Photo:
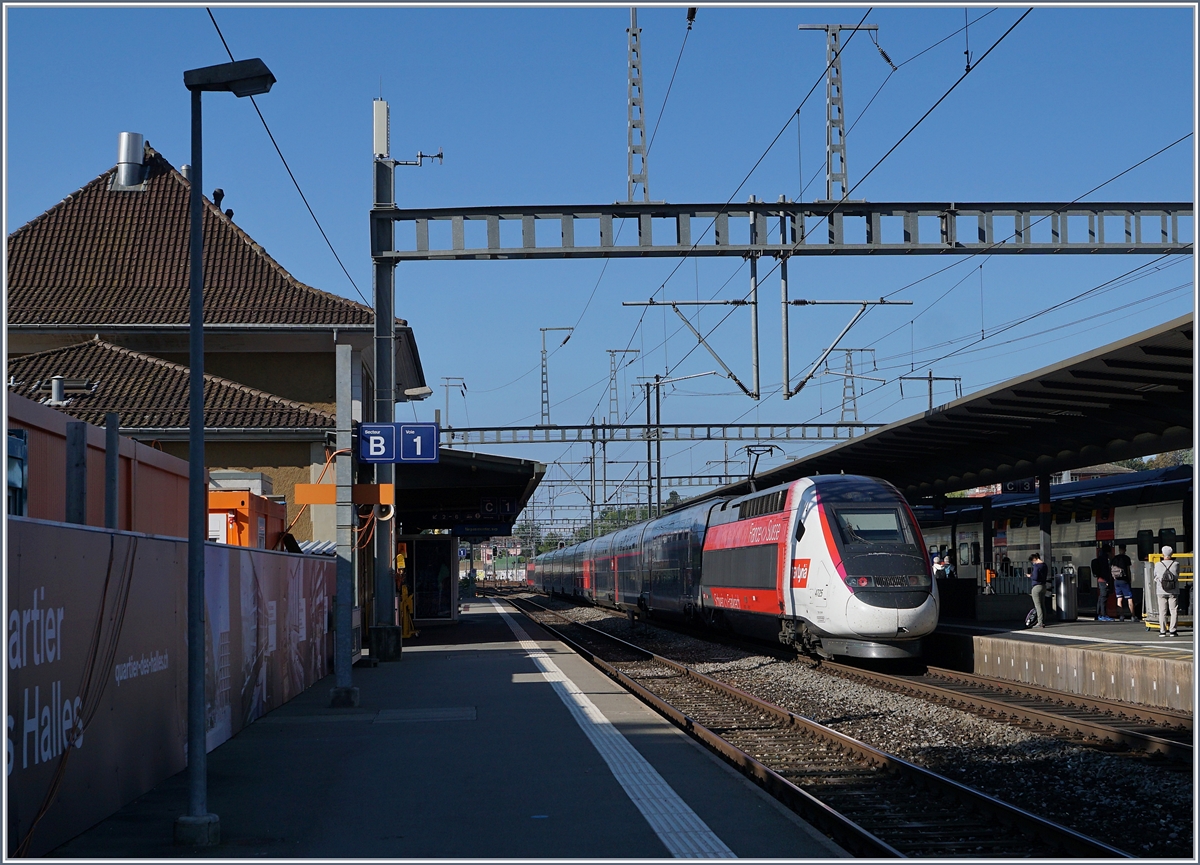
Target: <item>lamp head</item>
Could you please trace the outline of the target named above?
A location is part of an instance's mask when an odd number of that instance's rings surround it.
[[[190,91],[229,91],[240,97],[259,95],[269,91],[277,80],[260,58],[244,60],[184,71],[184,84]]]

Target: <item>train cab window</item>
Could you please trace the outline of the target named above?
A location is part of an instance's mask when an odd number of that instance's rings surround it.
[[[835,511],[837,523],[844,543],[850,545],[895,544],[914,544],[908,528],[902,522],[896,509],[847,509],[839,508]]]

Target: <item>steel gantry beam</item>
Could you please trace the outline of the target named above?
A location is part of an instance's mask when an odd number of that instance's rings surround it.
[[[664,441],[762,441],[818,442],[850,439],[883,425],[870,423],[802,424],[606,424],[459,428],[441,430],[441,445],[518,444]]]
[[[643,202],[590,206],[503,206],[373,210],[373,216],[397,222],[396,247],[376,254],[400,261],[591,258],[675,256],[760,256],[910,254],[1187,253],[1194,247],[1193,205],[1185,202],[898,203],[753,201],[739,204],[674,204]],[[632,221],[639,230],[630,242],[619,243],[613,222]]]

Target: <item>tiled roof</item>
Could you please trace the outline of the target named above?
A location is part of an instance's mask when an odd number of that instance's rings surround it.
[[[145,147],[146,178],[143,191],[111,191],[116,169],[111,169],[11,234],[8,239],[8,320],[10,325],[108,326],[115,325],[182,325],[188,322],[190,183],[147,143]],[[204,312],[206,324],[368,326],[374,318],[368,306],[310,287],[296,280],[205,197]]]
[[[50,381],[53,376],[88,380],[69,392],[63,410],[76,418],[103,426],[106,412],[118,412],[122,428],[184,428],[188,427],[189,368],[121,347],[96,338],[76,345],[8,359],[9,390],[42,403],[50,399]],[[209,428],[301,428],[334,429],[335,415],[213,375],[205,375],[205,425]]]

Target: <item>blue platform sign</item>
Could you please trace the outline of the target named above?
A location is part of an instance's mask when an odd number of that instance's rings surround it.
[[[437,423],[419,423],[415,422],[398,424],[399,454],[395,461],[401,463],[437,463],[439,459],[439,428]]]
[[[439,463],[439,426],[435,423],[362,423],[359,429],[359,460],[366,463]]]
[[[396,445],[396,424],[361,424],[359,431],[359,455],[360,461],[370,463],[392,463],[396,461],[397,450]]]

